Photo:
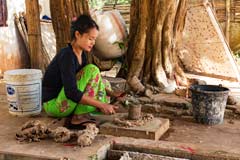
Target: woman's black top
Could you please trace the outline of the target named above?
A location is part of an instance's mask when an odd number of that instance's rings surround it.
[[[68,47],[61,49],[60,53],[57,54],[53,59],[47,68],[43,78],[42,85],[42,101],[43,103],[57,97],[63,86],[64,88],[65,94],[67,98],[77,103],[81,100],[83,94],[84,93],[79,90],[78,91],[76,80],[76,73],[81,69],[87,64],[87,60],[86,56],[84,52],[82,54],[82,64],[80,65],[78,61],[77,57],[74,53],[71,45],[69,43]]]

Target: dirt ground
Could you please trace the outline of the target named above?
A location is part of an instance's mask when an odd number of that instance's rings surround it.
[[[199,144],[208,146],[215,145],[213,146],[218,146],[219,151],[223,151],[233,153],[240,153],[240,122],[239,120],[235,120],[225,119],[223,124],[211,126],[196,123],[193,118],[189,117],[185,117],[187,118],[176,118],[170,121],[170,128],[167,132],[160,140],[175,142],[182,142],[186,143]]]
[[[102,155],[99,157],[104,157],[108,148],[112,142],[121,139],[121,143],[130,144],[135,142],[140,143],[138,146],[144,145],[149,147],[153,147],[152,143],[156,144],[159,146],[164,146],[164,153],[172,149],[173,145],[182,151],[188,153],[192,151],[180,146],[180,144],[186,144],[183,146],[194,146],[204,154],[208,155],[211,150],[211,152],[238,156],[234,159],[240,159],[240,120],[234,116],[228,115],[226,117],[223,124],[211,126],[200,124],[195,122],[191,115],[175,114],[171,109],[175,106],[181,109],[181,107],[186,109],[184,103],[189,103],[189,101],[181,100],[177,97],[171,95],[161,96],[158,102],[161,102],[165,108],[164,110],[158,109],[152,110],[152,112],[156,113],[156,111],[161,112],[158,116],[170,119],[170,129],[157,141],[138,139],[130,141],[122,137],[115,137],[102,135],[98,135],[92,146],[83,148],[78,147],[75,145],[70,145],[67,143],[56,143],[50,140],[43,140],[39,142],[19,144],[15,139],[15,134],[24,122],[34,119],[38,119],[47,122],[54,120],[43,114],[37,117],[17,117],[13,116],[8,113],[8,105],[5,101],[0,103],[0,112],[3,114],[0,117],[0,160],[6,160],[9,155],[24,155],[24,157],[35,157],[31,159],[59,159],[63,157],[68,157],[74,159],[88,159],[92,155]],[[168,107],[171,111],[166,111],[167,105],[174,104],[173,106]],[[198,154],[197,150],[190,154]],[[160,105],[155,105],[155,107],[161,107],[161,103]],[[10,159],[14,156],[10,156]]]

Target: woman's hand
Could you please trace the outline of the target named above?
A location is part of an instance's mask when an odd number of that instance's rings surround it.
[[[105,103],[103,103],[100,101],[94,99],[94,98],[84,95],[83,96],[80,102],[78,103],[83,104],[84,104],[93,106],[97,108],[102,112],[105,114],[113,114],[117,112],[115,111],[119,108],[117,106]]]
[[[98,107],[101,111],[102,112],[105,114],[115,114],[117,109],[118,109],[118,106],[113,105],[105,103],[104,103],[99,107]]]

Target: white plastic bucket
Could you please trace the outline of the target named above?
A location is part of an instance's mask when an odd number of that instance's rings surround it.
[[[42,109],[41,101],[42,97],[42,87],[41,82],[42,74],[41,70],[33,69],[17,69],[15,70],[11,70],[4,72],[4,80],[6,84],[7,99],[9,104],[9,113],[14,115],[21,116],[32,115],[36,115],[40,113]]]

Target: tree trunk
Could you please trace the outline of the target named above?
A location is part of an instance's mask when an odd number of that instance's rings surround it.
[[[138,91],[140,90],[137,87],[142,85],[135,85],[141,83],[145,84],[151,84],[156,85],[162,88],[169,86],[169,80],[175,81],[176,80],[180,83],[186,84],[186,79],[181,68],[179,59],[178,58],[178,51],[179,43],[181,43],[181,37],[185,22],[185,17],[187,9],[187,0],[182,0],[178,1],[174,0],[132,0],[131,4],[130,19],[130,29],[129,42],[128,46],[127,56],[129,71],[127,79],[129,83],[133,90]],[[140,80],[136,83],[136,77]]]
[[[231,14],[231,0],[226,0],[225,5],[226,3],[226,19],[225,32],[225,36],[228,43],[229,41],[230,26]]]
[[[50,6],[52,21],[53,27],[56,37],[56,41],[57,53],[59,52],[61,48],[66,47],[68,43],[70,43],[71,40],[70,35],[70,28],[73,17],[77,17],[82,14],[86,14],[89,15],[89,13],[88,0],[50,0]]]
[[[31,68],[43,69],[42,68],[42,63],[41,58],[42,60],[41,53],[42,45],[41,41],[41,37],[40,20],[39,5],[38,0],[25,0],[26,8],[27,25],[28,31],[29,50],[30,54],[31,64]]]

